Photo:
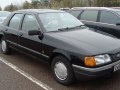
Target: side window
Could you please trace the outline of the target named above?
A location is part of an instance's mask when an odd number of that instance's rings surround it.
[[[97,21],[98,11],[99,10],[88,10],[84,11],[81,15],[81,20],[94,21],[96,22]]]
[[[100,18],[100,22],[104,23],[115,24],[116,24],[117,20],[119,20],[117,16],[114,14],[108,11],[102,11],[101,14]]]
[[[23,14],[15,14],[10,21],[9,26],[10,28],[19,29],[19,28]]]
[[[36,18],[32,15],[25,15],[22,26],[22,30],[26,32],[28,32],[30,30],[38,30],[38,24]]]
[[[78,18],[78,17],[82,11],[83,10],[74,10],[70,12],[71,14],[77,18]]]

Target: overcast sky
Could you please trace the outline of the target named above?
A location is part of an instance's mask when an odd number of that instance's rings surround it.
[[[6,5],[12,4],[11,3],[19,5],[18,4],[20,5],[22,2],[27,1],[32,1],[30,0],[0,0],[0,5],[3,9]]]

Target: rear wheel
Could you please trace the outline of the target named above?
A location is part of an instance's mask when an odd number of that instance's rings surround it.
[[[58,56],[54,58],[51,65],[51,69],[53,74],[56,81],[64,85],[69,85],[73,83],[74,81],[74,73],[72,67],[72,66],[68,60],[66,58],[62,56]]]
[[[9,54],[10,53],[10,49],[5,39],[3,38],[5,37],[2,37],[1,42],[1,50],[3,54]]]

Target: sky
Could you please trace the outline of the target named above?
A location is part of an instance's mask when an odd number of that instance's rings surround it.
[[[25,1],[32,1],[30,0],[0,0],[0,5],[3,9],[5,6],[12,4],[11,3],[19,5],[21,5],[21,3],[23,3]]]

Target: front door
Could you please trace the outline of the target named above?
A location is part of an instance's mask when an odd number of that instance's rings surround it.
[[[42,46],[41,40],[40,40],[38,35],[32,36],[28,35],[28,31],[33,30],[39,30],[39,28],[40,28],[36,18],[34,15],[30,14],[26,14],[23,20],[21,31],[18,32],[21,33],[21,36],[19,36],[19,46],[26,51],[27,51],[28,54],[32,54],[33,56],[33,54],[39,56],[37,55],[41,54]]]

